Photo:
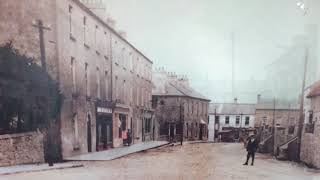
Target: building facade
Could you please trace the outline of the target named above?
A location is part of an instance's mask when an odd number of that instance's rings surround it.
[[[152,118],[151,101],[152,85],[151,81],[152,71],[152,62],[133,46],[103,19],[92,11],[84,4],[78,0],[48,0],[38,1],[14,0],[1,3],[0,28],[1,35],[0,40],[1,44],[11,41],[16,50],[28,57],[34,57],[36,64],[47,72],[54,81],[58,83],[59,90],[63,97],[58,118],[59,126],[59,137],[61,137],[61,153],[63,158],[84,153],[122,146],[123,140],[127,138],[127,132],[131,132],[135,143],[144,140],[143,125],[146,119]]]
[[[281,151],[288,148],[289,143],[296,142],[298,133],[299,113],[299,105],[290,103],[280,102],[275,100],[271,101],[258,102],[256,106],[256,116],[255,127],[258,131],[258,135],[260,142],[260,152],[271,153],[277,156],[281,156]],[[296,159],[297,154],[293,154],[291,158]],[[296,146],[293,151],[297,151]]]
[[[188,79],[184,76],[178,76],[172,73],[168,73],[163,69],[157,69],[153,74],[153,82],[154,86],[152,94],[152,104],[155,111],[155,116],[156,120],[154,129],[156,129],[155,135],[157,139],[176,141],[181,140],[182,135],[184,140],[207,140],[208,136],[208,107],[210,100],[209,100],[191,88],[189,85]]]
[[[304,122],[304,126],[302,134],[301,146],[300,157],[301,161],[302,161],[308,165],[313,167],[318,168],[320,167],[320,157],[318,152],[319,152],[320,145],[319,141],[320,137],[319,134],[320,130],[319,125],[320,111],[320,83],[318,82],[311,87],[310,91],[307,95],[307,101],[310,101],[310,108],[305,117],[307,117],[306,121]]]
[[[214,139],[218,139],[221,141],[232,141],[243,140],[250,135],[254,133],[255,115],[255,104],[244,104],[238,103],[236,99],[235,99],[234,103],[218,103],[210,104],[209,114],[210,118],[210,122],[214,123],[215,129]]]

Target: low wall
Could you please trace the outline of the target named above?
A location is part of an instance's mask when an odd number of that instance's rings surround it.
[[[44,155],[43,136],[41,133],[35,132],[29,132],[31,133],[12,134],[4,135],[0,135],[0,166],[9,166],[21,164],[38,163],[44,162]]]

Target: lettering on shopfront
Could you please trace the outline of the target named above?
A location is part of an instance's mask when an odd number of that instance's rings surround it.
[[[112,114],[112,109],[109,108],[99,107],[97,109],[98,114],[99,113]]]

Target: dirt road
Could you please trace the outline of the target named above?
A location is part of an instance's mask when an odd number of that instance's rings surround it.
[[[60,170],[32,173],[28,173],[4,176],[1,176],[0,179],[17,180],[72,180],[128,180],[316,180],[320,179],[320,175],[314,172],[294,163],[283,162],[275,160],[268,156],[264,155],[258,155],[256,161],[255,166],[242,166],[245,159],[245,151],[241,144],[187,144],[189,145],[169,147],[153,150],[136,154],[123,158],[111,161],[103,162],[85,162],[85,167],[81,168]]]

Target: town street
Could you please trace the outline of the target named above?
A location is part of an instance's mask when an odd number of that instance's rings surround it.
[[[245,159],[245,151],[242,144],[219,144],[199,143],[197,144],[185,144],[183,147],[179,146],[165,147],[158,149],[151,150],[111,161],[97,162],[84,162],[85,167],[70,169],[58,170],[1,176],[0,179],[13,180],[32,180],[36,179],[53,180],[61,180],[65,179],[72,180],[90,180],[99,179],[104,180],[111,179],[122,180],[126,179],[135,180],[150,179],[169,180],[173,179],[186,180],[267,180],[320,180],[320,173],[297,164],[283,161],[278,161],[269,156],[258,154],[256,160],[255,166],[242,166]]]

